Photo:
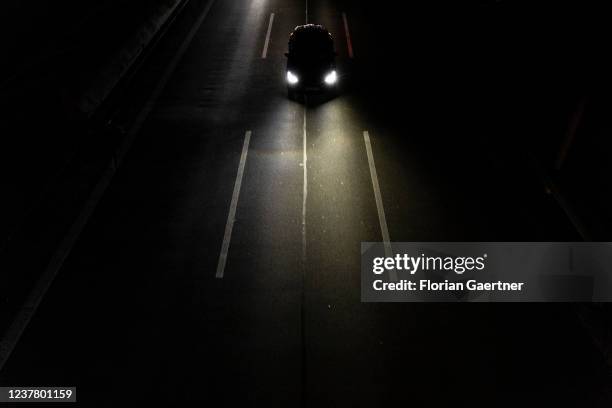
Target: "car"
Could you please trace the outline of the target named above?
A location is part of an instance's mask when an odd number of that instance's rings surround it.
[[[286,68],[285,76],[287,85],[288,96],[291,100],[299,93],[318,91],[329,92],[335,92],[338,84],[339,76],[336,69],[335,59],[337,55],[335,51],[333,37],[324,26],[316,24],[298,25],[289,36]]]

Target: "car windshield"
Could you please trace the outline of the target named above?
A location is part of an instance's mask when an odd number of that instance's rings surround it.
[[[333,54],[333,47],[332,40],[326,32],[322,32],[318,33],[301,33],[301,35],[297,35],[289,42],[289,53],[298,58],[315,58],[322,59],[327,58]]]

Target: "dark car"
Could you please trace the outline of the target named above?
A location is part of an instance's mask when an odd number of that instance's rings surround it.
[[[289,37],[287,59],[286,78],[289,98],[293,98],[297,92],[322,91],[334,91],[338,81],[338,76],[335,63],[336,54],[332,36],[323,25],[307,24],[296,27]]]

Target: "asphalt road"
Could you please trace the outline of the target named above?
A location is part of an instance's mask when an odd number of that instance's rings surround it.
[[[507,23],[497,3],[461,7],[413,6],[409,11],[397,9],[396,3],[308,0],[215,1],[140,132],[139,136],[0,375],[1,384],[76,385],[82,406],[133,406],[136,402],[217,406],[460,406],[597,406],[607,384],[607,366],[568,304],[363,304],[359,299],[360,242],[383,240],[363,132],[368,131],[391,241],[568,241],[581,240],[567,217],[546,191],[529,161],[518,95],[501,33]],[[335,38],[341,82],[340,94],[332,100],[312,95],[304,101],[288,101],[283,80],[287,35],[306,20],[326,25]],[[238,173],[242,175],[226,262],[219,278],[219,262]],[[262,58],[271,13],[275,13],[266,58]],[[354,57],[350,58],[342,12],[346,16]]]

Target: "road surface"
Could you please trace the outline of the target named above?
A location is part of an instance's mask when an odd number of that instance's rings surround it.
[[[573,241],[581,239],[568,218],[546,191],[529,161],[515,92],[503,52],[495,48],[499,32],[496,4],[459,7],[413,6],[405,11],[390,1],[369,2],[309,0],[216,0],[188,44],[180,41],[158,58],[162,72],[182,43],[188,46],[140,130],[136,140],[0,374],[2,385],[75,385],[82,406],[119,406],[161,402],[167,405],[356,407],[361,406],[596,406],[606,382],[607,367],[568,304],[366,304],[360,302],[360,242],[382,240],[385,227],[391,241]],[[295,26],[307,21],[324,24],[335,37],[341,85],[339,96],[329,99],[312,95],[301,101],[289,101],[283,79],[287,36]],[[372,174],[375,167],[381,205],[377,206]]]

